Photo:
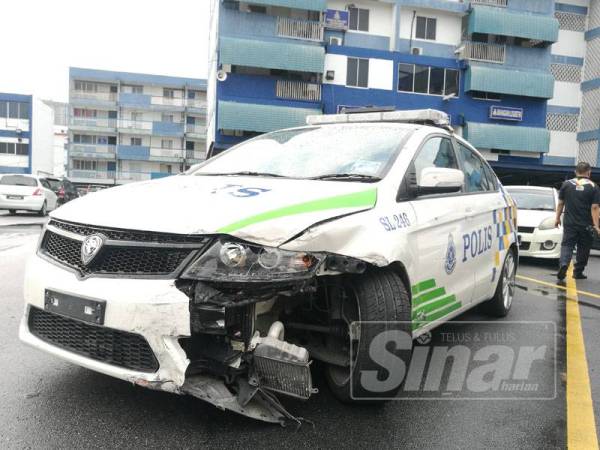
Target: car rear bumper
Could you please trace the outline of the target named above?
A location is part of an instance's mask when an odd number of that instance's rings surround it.
[[[33,211],[39,211],[42,207],[45,199],[44,196],[23,196],[23,200],[15,199],[9,199],[5,194],[0,194],[0,209],[28,210]]]
[[[543,230],[535,229],[533,233],[519,233],[520,244],[519,247],[519,256],[552,259],[558,259],[560,256],[560,250],[563,234],[561,229]]]
[[[92,277],[82,280],[72,273],[36,255],[29,260],[25,276],[25,312],[20,325],[19,336],[22,341],[34,347],[70,362],[98,372],[147,387],[178,393],[185,380],[185,371],[189,362],[177,339],[190,336],[189,313],[189,298],[175,287],[173,280],[157,280]],[[92,324],[60,315],[62,322],[69,321],[77,323],[81,327],[93,328],[98,331],[86,334],[85,349],[93,348],[93,354],[74,350],[61,344],[57,336],[69,332],[64,330],[51,330],[52,337],[42,336],[29,319],[33,309],[36,315],[45,309],[45,293],[47,289],[75,296],[105,301],[104,325]],[[95,342],[99,335],[120,331],[139,336],[141,341],[146,341],[158,363],[157,371],[135,370],[117,365],[97,355],[131,351],[131,347],[123,344],[119,339],[104,338],[101,342]]]

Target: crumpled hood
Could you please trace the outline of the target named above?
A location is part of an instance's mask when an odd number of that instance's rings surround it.
[[[372,208],[376,201],[376,187],[371,184],[352,182],[296,180],[270,178],[218,176],[174,176],[158,180],[129,184],[99,191],[69,202],[50,215],[56,219],[91,225],[119,228],[183,234],[205,234],[224,233],[264,245],[279,245],[300,233],[313,224],[339,216]]]
[[[518,209],[517,218],[518,226],[528,227],[532,227],[537,228],[543,220],[549,217],[555,217],[555,213],[552,211],[546,211],[530,210]]]

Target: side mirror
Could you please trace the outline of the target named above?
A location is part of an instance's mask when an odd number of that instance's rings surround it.
[[[417,191],[418,196],[426,195],[452,193],[460,191],[464,184],[464,174],[462,171],[455,169],[430,167],[422,170],[420,180],[418,184]]]

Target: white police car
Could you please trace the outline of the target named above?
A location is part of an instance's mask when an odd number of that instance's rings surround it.
[[[195,396],[223,408],[266,421],[280,421],[289,416],[274,396],[274,392],[305,399],[314,393],[309,364],[311,359],[323,361],[329,386],[340,400],[351,401],[359,378],[348,376],[361,368],[371,367],[366,349],[374,328],[355,330],[350,324],[356,321],[396,321],[415,338],[480,303],[494,316],[506,316],[512,304],[517,258],[514,205],[488,164],[472,146],[451,131],[445,113],[426,110],[402,112],[383,112],[311,117],[309,126],[270,133],[242,143],[181,176],[121,186],[76,199],[53,213],[27,269],[25,284],[25,312],[19,336],[26,343],[74,363],[146,387]]]

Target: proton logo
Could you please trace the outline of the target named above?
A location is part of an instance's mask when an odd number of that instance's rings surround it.
[[[103,245],[106,237],[100,234],[95,234],[88,236],[83,240],[81,248],[81,259],[84,265],[88,265],[95,257],[99,252]]]
[[[455,268],[457,260],[456,257],[456,246],[455,246],[452,234],[448,234],[448,244],[445,261],[445,270],[448,275],[452,274]]]

